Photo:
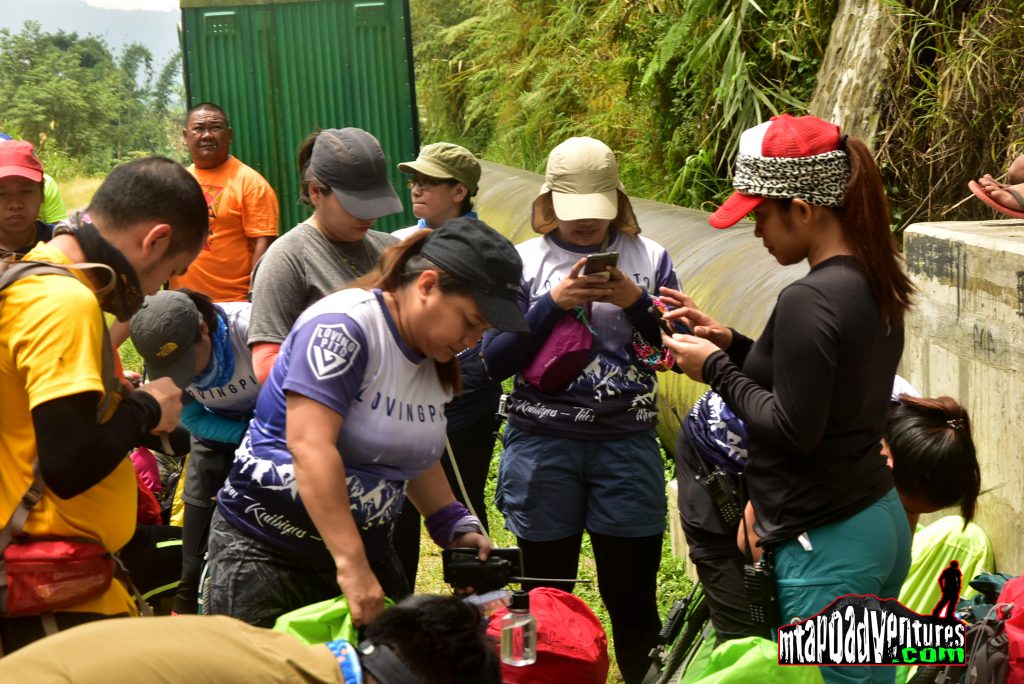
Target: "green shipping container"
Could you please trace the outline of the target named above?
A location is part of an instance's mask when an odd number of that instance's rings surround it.
[[[419,145],[408,0],[181,0],[184,68],[188,104],[211,101],[224,108],[235,134],[231,153],[263,174],[277,191],[281,208],[281,232],[287,231],[311,213],[298,200],[298,172],[295,161],[299,145],[310,132],[320,128],[360,127],[376,135],[386,154],[393,183],[406,208],[403,214],[381,219],[375,228],[388,231],[415,223],[403,175],[396,170],[397,163],[415,158]]]

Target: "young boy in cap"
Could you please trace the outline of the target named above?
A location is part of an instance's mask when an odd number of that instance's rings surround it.
[[[146,298],[141,309],[131,319],[130,330],[133,343],[153,378],[169,377],[185,392],[181,423],[191,434],[191,447],[182,495],[184,513],[181,581],[177,589],[174,612],[180,614],[195,613],[201,565],[216,496],[232,464],[235,452],[248,426],[259,391],[247,342],[251,304],[247,302],[227,302],[215,304],[204,294],[185,289],[177,291],[163,291]]]
[[[37,220],[44,199],[43,184],[43,169],[30,142],[10,140],[0,140],[0,253],[12,253],[23,257],[36,243],[48,241],[52,235],[52,226]]]

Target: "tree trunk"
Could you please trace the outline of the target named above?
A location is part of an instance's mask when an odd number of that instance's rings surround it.
[[[840,5],[835,17],[824,59],[818,74],[815,90],[809,108],[810,113],[838,124],[843,132],[870,143],[878,128],[878,103],[888,72],[888,58],[885,48],[893,27],[891,15],[880,0],[840,0]]]

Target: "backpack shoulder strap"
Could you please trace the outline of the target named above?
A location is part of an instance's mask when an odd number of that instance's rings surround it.
[[[105,264],[90,262],[84,262],[67,265],[41,261],[25,260],[5,260],[0,263],[0,292],[18,280],[31,275],[54,274],[75,277],[72,270],[87,271],[97,271],[106,276],[106,282],[94,293],[99,298],[112,290],[116,283],[116,275],[113,269]]]
[[[44,487],[38,460],[37,458],[33,464],[33,481],[19,502],[7,523],[0,531],[0,554],[10,543],[14,536],[20,534],[32,508],[38,503],[42,496]]]
[[[109,282],[97,292],[98,296],[112,289],[116,277],[113,270],[105,264],[91,263],[81,263],[68,266],[46,262],[21,260],[0,262],[0,292],[15,282],[30,275],[60,275],[70,277],[75,277],[71,270],[97,269],[109,273]],[[9,544],[12,538],[21,532],[31,510],[42,497],[44,485],[41,473],[38,458],[33,462],[33,480],[13,512],[11,517],[0,531],[0,553]],[[104,386],[103,396],[97,408],[97,422],[103,417],[120,385],[114,369],[113,349],[105,319],[103,323],[102,361],[102,375]]]

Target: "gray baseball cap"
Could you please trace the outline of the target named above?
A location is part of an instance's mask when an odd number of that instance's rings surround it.
[[[350,127],[341,129],[326,129],[320,132],[314,143],[310,161],[310,171],[321,181],[330,187],[339,201],[347,212],[358,219],[373,220],[403,211],[402,203],[387,179],[387,165],[382,148],[375,137],[362,129]]]
[[[200,334],[201,314],[190,298],[182,292],[165,290],[146,297],[140,310],[130,320],[130,333],[133,344],[144,361],[151,378],[169,377],[181,389],[188,387],[196,377],[196,355],[195,344]]]

